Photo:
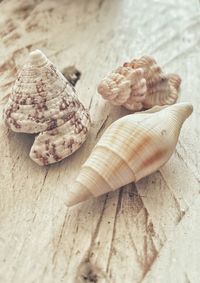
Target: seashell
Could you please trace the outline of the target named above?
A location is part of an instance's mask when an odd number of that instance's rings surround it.
[[[86,140],[90,124],[90,119],[88,111],[84,107],[78,99],[75,89],[55,67],[40,50],[35,50],[29,54],[28,62],[24,65],[17,78],[7,104],[5,107],[3,116],[6,123],[10,129],[16,132],[31,133],[40,133],[36,137],[31,149],[30,154],[31,159],[40,165],[45,165],[59,161],[76,151],[82,144]]]
[[[100,139],[87,160],[81,168],[78,176],[71,190],[69,190],[66,203],[69,207],[78,203],[86,200],[92,197],[96,197],[119,188],[131,182],[135,182],[155,171],[167,162],[175,149],[182,125],[187,118],[193,111],[192,105],[185,103],[180,103],[170,106],[156,106],[146,111],[135,114],[128,115],[116,121],[110,125]]]
[[[125,62],[123,66],[118,68],[114,71],[108,76],[102,80],[98,86],[98,91],[102,96],[105,99],[109,101],[114,105],[122,105],[128,109],[134,111],[138,111],[142,109],[148,109],[156,105],[170,105],[176,102],[178,95],[178,91],[180,86],[181,80],[179,76],[175,74],[171,74],[165,75],[154,59],[148,56],[144,56],[139,59],[135,59],[128,63]]]

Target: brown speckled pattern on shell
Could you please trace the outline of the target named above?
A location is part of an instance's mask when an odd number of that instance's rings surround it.
[[[71,154],[80,147],[85,140],[90,126],[90,119],[88,111],[84,107],[78,98],[74,88],[46,57],[41,51],[37,50],[30,54],[29,62],[27,62],[19,73],[8,102],[4,110],[4,119],[7,125],[15,132],[32,133],[39,133],[31,149],[30,156],[34,161],[40,165],[45,165],[59,161]],[[32,60],[32,54],[34,55]]]
[[[114,71],[108,76],[101,81],[98,87],[98,91],[104,99],[106,99],[115,105],[122,105],[128,109],[134,111],[138,111],[144,108],[147,109],[152,107],[156,105],[169,105],[175,103],[178,97],[178,91],[180,86],[181,80],[179,76],[175,74],[164,74],[161,69],[153,58],[146,56],[144,56],[139,59],[135,59],[128,63],[124,63],[123,66],[118,68]]]

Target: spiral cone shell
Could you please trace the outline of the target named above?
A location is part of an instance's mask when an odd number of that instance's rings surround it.
[[[30,53],[28,60],[19,73],[8,102],[4,110],[4,119],[9,128],[16,132],[31,133],[40,133],[36,137],[30,152],[30,156],[34,161],[40,165],[45,165],[59,161],[71,154],[80,147],[82,143],[86,140],[90,124],[90,119],[88,111],[84,107],[78,98],[74,88],[40,50],[36,50]]]

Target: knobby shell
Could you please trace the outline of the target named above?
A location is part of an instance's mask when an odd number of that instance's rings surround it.
[[[135,59],[128,63],[125,63],[103,79],[98,86],[98,91],[102,96],[103,98],[107,100],[114,105],[121,105],[132,111],[139,111],[143,109],[148,109],[156,105],[170,105],[175,103],[178,97],[178,93],[181,81],[181,78],[176,74],[165,74],[154,59],[148,56],[144,56],[139,59]]]

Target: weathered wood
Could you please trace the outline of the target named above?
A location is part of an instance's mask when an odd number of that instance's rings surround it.
[[[0,125],[0,263],[0,282],[70,282],[105,282],[150,283],[199,282],[200,274],[198,266],[200,255],[198,249],[200,233],[199,207],[200,201],[200,153],[199,148],[200,124],[200,98],[199,94],[200,76],[200,35],[199,2],[195,0],[144,1],[118,0],[36,1],[18,1],[4,0],[0,5],[0,115],[7,99],[18,68],[22,65],[29,51],[38,48],[44,51],[50,59],[56,63],[61,70],[70,65],[75,65],[82,74],[81,78],[76,85],[83,103],[90,108],[93,123],[89,138],[81,149],[67,159],[57,164],[44,168],[39,167],[31,161],[28,154],[34,137],[10,132],[1,120]],[[176,151],[168,163],[159,171],[135,184],[131,184],[112,193],[87,202],[68,210],[64,204],[67,189],[72,185],[80,167],[105,129],[110,123],[128,112],[124,109],[110,106],[96,92],[96,87],[101,78],[125,60],[139,56],[144,54],[152,55],[165,67],[166,71],[179,73],[182,78],[182,88],[180,100],[192,102],[194,106],[194,112],[184,125]]]

